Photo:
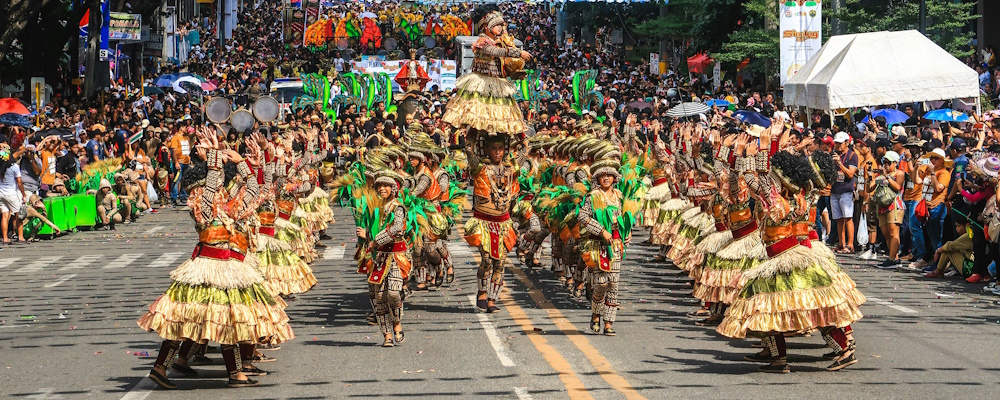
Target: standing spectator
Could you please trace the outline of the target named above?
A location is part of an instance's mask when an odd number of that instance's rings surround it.
[[[900,239],[900,225],[902,224],[905,207],[901,196],[905,181],[905,173],[897,168],[900,158],[899,154],[894,151],[888,151],[881,159],[881,167],[876,171],[878,176],[868,181],[869,194],[878,191],[892,194],[892,198],[887,205],[876,203],[878,225],[881,229],[887,245],[887,259],[878,267],[883,268],[896,268],[900,262],[898,258],[898,251]]]
[[[858,229],[867,229],[869,237],[869,243],[859,243],[864,251],[859,258],[866,260],[873,260],[877,258],[876,246],[879,227],[879,217],[877,213],[877,206],[871,203],[871,193],[873,181],[877,175],[877,163],[872,151],[875,146],[875,141],[869,139],[865,141],[859,141],[855,143],[854,150],[859,159],[859,172],[857,176],[856,201],[855,206],[865,217],[867,226],[859,226]]]
[[[931,171],[931,160],[927,157],[922,157],[923,147],[928,144],[922,139],[912,137],[903,151],[908,153],[906,158],[903,162],[906,166],[906,182],[903,193],[903,200],[906,208],[905,223],[909,232],[911,262],[909,269],[919,269],[926,267],[927,263],[924,259],[928,252],[925,243],[924,223],[914,216],[916,208],[922,198],[923,188],[923,180]]]
[[[169,146],[174,164],[173,176],[176,177],[178,174],[182,176],[186,171],[190,162],[190,154],[191,148],[190,141],[186,134],[195,132],[193,127],[188,127],[186,133],[183,129],[178,129],[170,139]],[[187,201],[187,195],[183,188],[179,188],[179,179],[174,178],[171,187],[171,199],[174,206]]]
[[[838,132],[834,138],[834,150],[833,159],[837,169],[836,180],[831,189],[831,207],[833,219],[837,221],[839,244],[837,252],[843,254],[854,253],[854,224],[853,220],[854,208],[854,193],[856,182],[855,175],[858,170],[859,161],[857,156],[849,147],[850,135],[845,132]]]
[[[952,177],[945,165],[945,155],[943,150],[935,148],[928,155],[932,168],[923,181],[924,199],[927,203],[928,217],[924,226],[927,237],[928,249],[936,249],[941,247],[944,222],[947,211],[945,200],[948,188],[952,183]],[[928,262],[929,254],[925,254],[924,260]],[[959,168],[956,160],[955,169]]]
[[[40,191],[47,192],[51,185],[55,184],[55,179],[57,159],[55,153],[59,144],[57,136],[48,136],[39,143],[42,172],[40,177],[41,181],[41,186]]]
[[[24,152],[23,147],[15,152],[11,148],[7,143],[0,143],[0,219],[0,225],[4,245],[10,245],[11,241],[8,235],[10,219],[14,220],[14,227],[18,234],[20,244],[26,244],[23,233],[23,227],[18,217],[23,201],[26,196],[22,181],[19,165],[19,159]]]
[[[103,131],[92,128],[90,140],[86,141],[86,158],[89,164],[102,160],[106,159],[106,149],[103,140]]]

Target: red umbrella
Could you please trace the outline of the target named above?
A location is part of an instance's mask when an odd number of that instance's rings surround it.
[[[0,101],[0,115],[8,113],[13,113],[21,115],[29,115],[30,111],[20,102],[14,98],[2,98]]]

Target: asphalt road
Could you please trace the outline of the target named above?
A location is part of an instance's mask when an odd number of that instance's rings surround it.
[[[457,282],[438,292],[419,292],[407,300],[404,311],[405,344],[389,349],[380,348],[381,335],[363,320],[370,307],[363,277],[353,272],[353,224],[345,210],[335,209],[338,221],[328,232],[334,237],[313,266],[320,284],[287,307],[297,338],[271,354],[279,360],[258,366],[271,372],[258,388],[227,389],[221,358],[211,354],[217,365],[200,367],[201,378],[173,377],[181,390],[160,392],[145,378],[159,345],[159,337],[139,330],[135,321],[169,283],[169,272],[191,253],[196,238],[186,213],[175,210],[147,216],[135,224],[120,226],[117,232],[83,232],[50,241],[0,251],[0,398],[201,399],[207,396],[258,398],[373,398],[399,396],[428,398],[595,399],[644,398],[994,398],[1000,369],[1000,317],[996,298],[959,279],[926,280],[911,272],[879,270],[851,258],[844,263],[869,302],[862,308],[866,318],[854,325],[860,363],[839,372],[826,372],[820,355],[828,351],[819,335],[789,339],[790,375],[756,373],[757,365],[741,361],[751,351],[748,341],[726,340],[709,328],[697,327],[683,314],[696,306],[688,279],[670,265],[644,263],[656,250],[638,245],[629,248],[623,269],[617,338],[588,335],[589,304],[571,299],[549,271],[528,270],[516,263],[507,270],[508,289],[499,314],[477,313],[469,296],[475,295],[475,258],[469,248],[456,237],[450,244],[456,264]]]

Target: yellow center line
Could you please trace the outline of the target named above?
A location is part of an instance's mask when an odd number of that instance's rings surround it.
[[[627,399],[644,399],[625,378],[615,372],[612,366],[577,328],[565,318],[562,314],[535,286],[522,270],[509,264],[509,268],[519,281],[526,286],[529,296],[537,303],[539,307],[547,312],[549,318],[588,359],[601,377],[616,390],[625,395]],[[513,317],[509,307],[508,302],[505,297],[504,303]]]
[[[508,291],[502,290],[500,300],[510,317],[521,326],[527,337],[553,369],[559,373],[559,377],[566,388],[570,399],[594,400],[579,377],[573,370],[570,364],[548,341],[544,336],[540,334],[541,330],[536,330],[530,319],[522,308],[518,306],[515,300],[510,296]],[[477,263],[482,261],[480,255],[474,253],[473,257]]]
[[[554,369],[559,373],[559,377],[565,386],[571,399],[593,399],[586,388],[569,363],[555,348],[548,343],[547,339],[536,330],[530,319],[526,314],[505,291],[500,299],[510,317],[521,326],[527,337],[550,365]]]

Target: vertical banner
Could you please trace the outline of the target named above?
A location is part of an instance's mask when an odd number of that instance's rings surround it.
[[[284,21],[283,32],[284,40],[286,44],[298,45],[302,43],[304,37],[303,33],[304,29],[305,12],[300,8],[291,7],[283,9],[283,23]]]
[[[107,1],[102,1],[101,5],[102,17],[102,24],[100,33],[99,50],[99,62],[108,62],[110,49],[109,46],[109,36],[110,34],[109,29],[111,17],[110,12],[110,6]]]
[[[458,64],[455,60],[443,60],[442,63],[440,73],[440,81],[439,88],[443,91],[450,91],[456,87],[455,83],[456,83]]]
[[[660,74],[659,65],[659,54],[654,52],[655,53],[650,53],[649,62],[649,69],[651,74],[656,74],[656,75]]]
[[[721,85],[721,63],[716,61],[713,71],[713,91],[717,91]]]
[[[320,15],[321,7],[319,0],[305,0],[304,4],[305,14],[304,24],[300,32],[302,34],[300,43],[306,46],[305,39],[306,41],[305,33],[306,29],[318,21]]]
[[[806,63],[822,46],[822,27],[821,0],[795,0],[793,1],[782,1],[780,8],[779,44],[780,50],[780,84],[783,86],[787,80],[803,67]]]

